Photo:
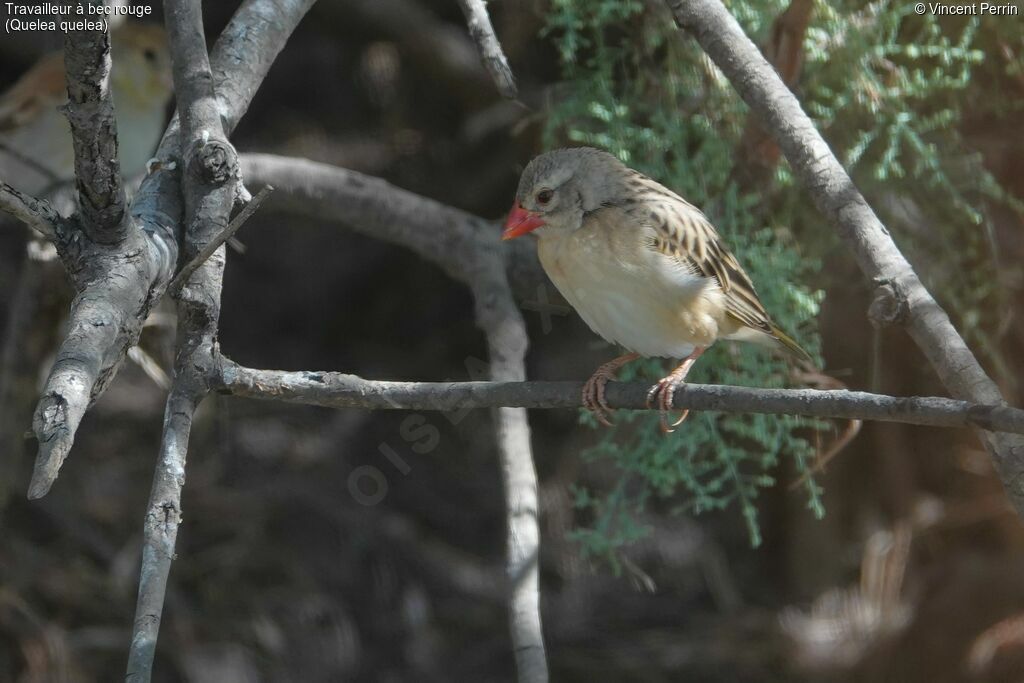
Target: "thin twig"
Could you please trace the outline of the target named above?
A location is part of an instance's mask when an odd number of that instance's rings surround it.
[[[489,17],[484,0],[459,0],[468,25],[469,32],[477,46],[480,58],[502,96],[514,100],[518,95],[515,79]]]
[[[483,66],[477,49],[463,27],[440,18],[419,0],[332,0],[318,3],[312,11],[313,20],[359,26],[371,34],[400,45],[402,55],[408,55],[407,65],[437,84],[446,94],[458,98],[475,107],[490,98],[489,88],[491,77]]]
[[[292,372],[244,368],[224,359],[222,391],[238,396],[340,408],[399,409],[454,411],[472,408],[513,407],[536,408],[577,408],[581,406],[581,382],[401,382],[368,380],[352,375],[328,372]],[[895,397],[856,391],[800,389],[766,389],[726,385],[688,384],[681,386],[674,398],[674,408],[730,413],[784,414],[836,419],[862,419],[941,427],[968,427],[1024,434],[1024,410],[1001,405],[982,405],[941,397]],[[647,410],[646,397],[651,385],[640,382],[621,383],[613,382],[607,386],[608,403],[614,408]]]
[[[47,184],[45,187],[51,187],[65,180],[58,177],[54,171],[35,159],[17,149],[13,146],[0,140],[0,152],[29,167],[35,172],[41,175]],[[44,192],[40,192],[36,190],[40,194],[47,194]]]
[[[168,291],[172,294],[178,292],[191,275],[205,262],[209,259],[220,246],[229,241],[232,237],[259,208],[262,203],[273,190],[273,186],[267,185],[260,190],[242,209],[228,225],[225,229],[219,233],[187,264],[181,269],[168,286]]]
[[[838,437],[823,451],[818,453],[812,466],[805,471],[800,477],[789,486],[789,490],[793,491],[802,486],[812,477],[823,471],[831,461],[835,457],[856,438],[862,427],[863,421],[859,419],[850,419]],[[791,373],[791,377],[801,385],[821,389],[848,390],[848,386],[838,379],[818,370],[804,371],[799,370]],[[820,433],[816,433],[816,441],[820,441]]]

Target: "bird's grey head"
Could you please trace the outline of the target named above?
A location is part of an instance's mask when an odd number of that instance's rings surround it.
[[[521,176],[514,205],[505,226],[504,239],[510,239],[535,230],[574,230],[580,227],[584,214],[612,201],[620,190],[625,166],[610,153],[589,147],[553,150],[534,158],[524,170]]]

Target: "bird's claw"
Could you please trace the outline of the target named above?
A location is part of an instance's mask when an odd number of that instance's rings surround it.
[[[647,394],[646,404],[648,408],[658,408],[660,413],[659,417],[661,430],[664,434],[668,434],[685,421],[689,413],[689,409],[684,409],[676,421],[669,424],[668,417],[673,409],[674,392],[678,384],[683,382],[675,380],[672,376],[661,379]]]
[[[605,384],[611,379],[609,375],[598,372],[593,375],[584,385],[582,393],[582,402],[585,408],[603,425],[609,427],[614,426],[610,419],[611,408],[608,404],[605,397]]]

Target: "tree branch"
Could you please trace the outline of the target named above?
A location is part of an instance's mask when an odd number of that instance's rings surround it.
[[[541,409],[581,407],[582,383],[505,381],[485,382],[404,382],[368,380],[352,375],[328,372],[290,372],[244,368],[224,358],[221,369],[222,385],[219,390],[235,396],[337,408],[461,411],[470,408],[514,407]],[[982,405],[941,397],[898,397],[848,390],[768,389],[726,385],[686,384],[676,391],[674,408],[716,412],[797,415],[833,419],[859,419],[939,427],[974,428],[1024,434],[1024,410],[1001,405]],[[645,398],[651,386],[642,382],[608,383],[607,393],[609,404],[618,409],[648,409]]]
[[[477,103],[488,98],[490,77],[482,65],[472,42],[461,27],[440,19],[416,0],[334,0],[317,4],[313,12],[315,17],[330,22],[354,23],[397,43],[409,57],[408,61],[411,66],[443,84],[446,92],[450,92],[468,102]]]
[[[69,317],[68,330],[58,351],[33,417],[33,429],[40,445],[28,491],[29,499],[40,498],[49,490],[72,446],[79,423],[90,405],[112,381],[121,357],[111,357],[111,353],[123,353],[138,340],[144,320],[152,304],[149,276],[160,270],[159,255],[152,251],[147,239],[141,231],[131,231],[122,243],[110,246],[93,243],[89,239],[58,241],[57,246],[76,290]]]
[[[183,233],[182,216],[184,210],[177,159],[180,147],[180,127],[176,117],[170,124],[155,156],[160,160],[143,181],[128,213],[138,229],[130,229],[122,243],[107,245],[87,239],[57,245],[77,291],[70,318],[71,333],[64,340],[42,394],[33,423],[40,446],[28,497],[37,499],[50,489],[73,443],[78,424],[88,407],[112,381],[129,348],[136,344],[148,311],[162,298],[178,260],[178,245]],[[290,33],[315,0],[247,0],[238,10],[216,43],[211,59],[217,97],[216,107],[228,134],[235,127]]]
[[[63,108],[70,125],[74,148],[75,172],[83,228],[93,242],[101,244],[116,244],[125,238],[130,227],[125,218],[126,199],[121,179],[115,114],[110,87],[110,71],[111,65],[109,32],[105,29],[98,31],[72,31],[65,35],[64,49],[68,102]],[[91,5],[85,0],[78,0],[78,5]]]
[[[154,657],[171,563],[173,559],[177,528],[181,521],[180,496],[184,483],[186,455],[194,412],[198,404],[188,390],[174,385],[166,405],[161,445],[149,503],[144,521],[144,544],[142,550],[140,585],[125,680],[132,683],[147,683],[151,680]]]
[[[51,241],[56,239],[57,234],[65,228],[65,221],[47,201],[30,196],[17,190],[6,183],[0,181],[0,209]]]
[[[473,291],[477,323],[487,336],[491,380],[521,382],[525,377],[524,359],[527,343],[525,329],[506,274],[509,250],[502,249],[497,226],[470,214],[390,185],[380,179],[310,161],[263,155],[247,155],[242,158],[243,173],[252,186],[268,182],[278,189],[270,205],[321,220],[336,220],[370,236],[407,247],[467,285]],[[537,485],[525,410],[496,404],[494,414],[506,496],[508,552],[506,569],[510,580],[510,621],[520,680],[532,683],[548,680],[539,609]]]
[[[338,221],[363,234],[406,247],[439,266],[455,279],[466,284],[471,284],[470,264],[474,262],[480,234],[490,231],[494,233],[494,243],[498,244],[498,228],[478,217],[394,186],[382,179],[308,160],[263,154],[246,154],[241,157],[242,172],[250,187],[270,184],[279,190],[267,201],[267,206],[305,217]]]
[[[144,544],[137,606],[126,680],[141,683],[150,681],[168,578],[181,516],[181,496],[184,484],[187,447],[195,410],[209,392],[220,311],[221,290],[225,260],[223,242],[207,253],[207,248],[226,232],[239,181],[237,154],[227,139],[206,46],[201,0],[167,0],[165,10],[180,123],[181,156],[184,160],[183,189],[185,208],[185,253],[190,259],[191,272],[181,274],[186,284],[179,297],[178,316],[179,322],[174,379],[166,408],[163,438],[144,524]]]
[[[495,248],[500,252],[516,293],[524,298],[534,298],[538,288],[548,282],[538,263],[534,246],[527,241],[499,244],[500,226],[469,213],[397,187],[382,179],[349,170],[307,160],[266,154],[243,154],[240,159],[243,174],[251,188],[270,183],[277,189],[267,203],[267,208],[313,219],[336,221],[362,234],[410,249],[423,258],[437,265],[456,280],[471,286],[473,277],[468,265],[476,262],[476,254],[480,248]]]
[[[720,68],[783,151],[798,178],[804,183],[820,211],[830,220],[854,254],[862,271],[879,289],[877,295],[889,304],[871,307],[873,311],[890,310],[894,315],[875,319],[881,324],[903,324],[931,363],[944,385],[955,397],[982,404],[996,405],[1004,402],[996,385],[986,374],[941,307],[928,292],[893,241],[891,236],[867,203],[798,102],[719,0],[667,0],[678,24],[692,34],[711,59]],[[983,436],[1010,499],[1020,515],[1024,516],[1024,437],[1002,433]]]
[[[482,62],[502,96],[509,99],[515,99],[518,95],[515,79],[489,17],[484,0],[459,0],[468,25],[469,32],[477,46]]]
[[[539,567],[540,542],[538,485],[526,410],[520,407],[496,407],[492,412],[496,428],[497,447],[501,463],[506,503],[506,534],[507,544],[506,573],[509,583],[509,621],[518,677],[520,683],[548,683],[548,673],[541,622]],[[514,300],[506,274],[504,256],[494,231],[480,235],[471,272],[470,286],[474,296],[476,320],[487,337],[491,382],[522,382],[526,379],[525,358],[528,344],[525,324]]]
[[[214,236],[202,249],[198,254],[181,269],[168,286],[168,290],[173,294],[177,293],[194,272],[204,263],[242,227],[245,223],[257,210],[273,189],[269,184],[262,188],[241,210],[235,218],[219,233]]]

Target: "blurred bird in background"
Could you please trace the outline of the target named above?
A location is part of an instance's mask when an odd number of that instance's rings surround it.
[[[668,420],[674,393],[702,352],[719,339],[751,342],[782,350],[809,362],[810,356],[772,321],[756,294],[752,282],[704,214],[680,196],[600,150],[587,147],[557,150],[538,156],[524,170],[502,239],[511,239],[534,231],[538,238],[538,256],[546,273],[591,329],[606,340],[624,347],[630,352],[600,366],[583,388],[583,404],[606,426],[611,409],[605,398],[605,385],[623,365],[641,356],[686,359],[648,393],[648,405],[660,408],[662,430],[668,433],[685,419],[686,412],[671,426]]]
[[[35,195],[44,195],[74,177],[73,148],[68,122],[58,108],[67,101],[63,52],[54,52],[42,58],[0,97],[0,178],[22,191]],[[112,59],[111,86],[116,113],[120,164],[123,176],[128,179],[141,172],[152,155],[165,127],[167,106],[172,92],[171,66],[166,36],[162,28],[154,24],[124,23],[111,34]]]
[[[29,195],[48,198],[64,214],[73,212],[74,156],[69,124],[59,107],[67,101],[63,53],[59,50],[43,57],[0,96],[0,180]],[[0,444],[21,451],[22,436],[43,379],[48,375],[60,325],[70,305],[70,294],[54,246],[44,239],[30,239],[12,296],[2,353],[4,365],[12,370],[0,386]],[[173,91],[169,49],[164,29],[155,24],[121,22],[111,33],[112,71],[110,80],[117,122],[119,162],[122,175],[127,180],[140,174],[153,154],[166,125],[168,103]],[[158,361],[140,347],[133,347],[128,355],[162,388],[169,382]],[[158,316],[168,316],[167,310],[155,310],[148,325]],[[162,337],[158,335],[146,343],[163,345]],[[36,340],[33,344],[23,344],[25,338]],[[172,334],[159,327],[164,337]],[[153,353],[160,359],[167,354]]]

